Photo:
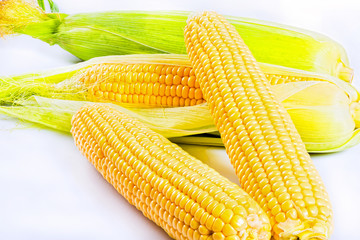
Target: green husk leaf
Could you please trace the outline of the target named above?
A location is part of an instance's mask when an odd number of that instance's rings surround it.
[[[51,0],[48,0],[48,1],[50,8],[51,12],[54,13],[58,13],[59,11],[59,9],[56,3]]]
[[[216,131],[214,126],[206,104],[202,104],[194,106],[173,108],[143,108],[131,107],[131,105],[121,106],[108,103],[104,103],[120,111],[124,112],[148,125],[150,128],[166,137],[172,137],[192,135],[197,134]],[[72,115],[82,106],[91,102],[85,101],[77,101],[54,99],[37,96],[33,96],[29,99],[15,102],[16,106],[0,106],[0,112],[4,113],[8,115],[29,121],[59,130],[69,132],[71,127],[70,123]]]
[[[83,68],[85,66],[82,64],[79,64],[68,67],[65,67],[51,70],[28,74],[11,76],[7,77],[0,77],[0,104],[12,104],[16,101],[20,99],[25,99],[33,95],[37,95],[57,98],[83,99],[79,94],[77,97],[71,94],[78,93],[77,89],[67,88],[69,89],[55,88],[56,84],[63,82],[67,79],[71,79],[75,73],[77,73],[79,69]]]
[[[318,146],[315,144],[314,143],[311,147],[312,150],[309,152],[316,153],[329,153],[342,151],[352,147],[360,143],[360,129],[355,129],[352,134],[350,138],[342,144],[338,146],[336,146],[332,148],[328,148],[327,146],[323,147]],[[321,150],[316,150],[318,149],[323,149]]]
[[[88,59],[96,56],[120,54],[155,53],[166,53],[187,54],[183,39],[183,30],[190,12],[174,12],[117,11],[117,12],[75,14],[66,18],[64,26],[60,25],[59,30],[60,34],[59,39],[64,49],[83,59]],[[267,63],[338,76],[348,65],[348,60],[345,52],[341,46],[323,35],[278,24],[252,19],[228,16],[227,18],[235,27],[241,35],[255,57],[258,61]],[[86,41],[89,34],[99,40],[90,42]],[[66,39],[72,39],[71,45],[67,45]],[[351,74],[346,78],[353,78]],[[115,22],[120,24],[110,24]]]
[[[41,7],[45,8],[44,1],[39,1],[37,6],[36,1],[10,0],[4,0],[0,2],[0,36],[19,33],[20,34],[26,34],[39,39],[46,42],[50,44],[54,44],[56,40],[56,33],[60,24],[62,24],[63,20],[67,15],[58,13],[52,13],[46,14]],[[55,9],[53,4],[53,8]]]
[[[33,123],[37,126],[42,126],[50,128],[56,130],[65,132],[70,134],[71,124],[71,118],[75,112],[70,109],[60,109],[56,107],[41,107],[37,105],[32,105],[29,103],[25,103],[28,105],[10,106],[0,106],[0,113],[2,113],[9,116]]]
[[[51,0],[46,1],[48,2],[50,9],[51,13],[55,13],[59,12],[59,9],[56,3]],[[37,0],[39,7],[44,11],[46,10],[44,0]]]
[[[200,134],[198,135],[187,136],[181,137],[177,137],[169,138],[169,140],[175,143],[180,144],[199,145],[207,146],[211,146],[224,147],[224,145],[221,138],[210,134]]]
[[[37,2],[40,8],[45,11],[45,7],[44,0],[37,0]]]
[[[326,143],[321,146],[315,143],[304,142],[307,150],[310,153],[328,153],[339,152],[350,148],[360,143],[360,129],[355,129],[352,134],[350,138],[342,144],[338,146],[331,148],[327,147]],[[196,135],[170,138],[171,141],[178,144],[202,145],[208,146],[212,146],[223,147],[223,143],[220,137],[213,136],[209,134],[199,134],[201,135]]]

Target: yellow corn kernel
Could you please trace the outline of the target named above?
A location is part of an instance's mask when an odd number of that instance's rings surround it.
[[[275,239],[328,239],[332,229],[332,220],[331,207],[327,193],[319,175],[316,170],[295,127],[286,111],[273,95],[268,81],[249,50],[235,29],[221,16],[212,12],[205,12],[188,20],[185,30],[185,38],[188,54],[204,97],[207,102],[216,125],[221,135],[228,154],[239,178],[243,189],[251,195],[262,207],[268,214],[273,227],[273,235]],[[320,211],[319,201],[325,201],[326,215]],[[300,205],[292,194],[300,194],[304,200]],[[252,224],[258,224],[255,217]]]
[[[238,186],[187,153],[161,135],[154,132],[138,121],[105,105],[95,104],[83,106],[73,117],[71,130],[76,144],[81,151],[105,178],[109,182],[132,204],[136,206],[144,215],[163,228],[174,239],[215,239],[221,236],[232,237],[236,239],[245,233],[255,235],[254,239],[267,240],[271,237],[269,219],[256,202]],[[228,223],[224,222],[220,213],[231,210],[234,214],[227,213],[225,218]],[[245,211],[237,215],[235,207],[244,206]],[[258,220],[257,225],[253,224],[254,215]]]

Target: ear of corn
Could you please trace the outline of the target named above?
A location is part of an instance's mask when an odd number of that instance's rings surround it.
[[[250,51],[232,25],[221,16],[212,12],[205,12],[189,19],[185,29],[185,39],[187,50],[201,88],[217,127],[223,140],[227,153],[238,176],[242,187],[256,200],[269,216],[272,226],[273,235],[275,239],[329,239],[332,229],[332,214],[331,205],[324,185],[297,131],[288,114],[275,97],[265,76],[261,71]]]
[[[10,115],[35,122],[42,123],[53,128],[69,131],[69,117],[81,106],[75,101],[71,101],[66,105],[66,101],[38,100],[43,98],[36,97],[36,101],[26,100],[30,96],[36,95],[51,98],[74,100],[108,101],[119,104],[136,118],[147,124],[154,130],[169,137],[179,137],[216,131],[206,105],[196,105],[187,108],[163,109],[158,106],[180,106],[191,105],[203,102],[202,93],[190,67],[189,59],[183,55],[138,55],[103,57],[91,60],[68,67],[43,72],[0,78],[0,104],[16,107],[2,107],[0,111]],[[262,63],[260,66],[272,84],[279,84],[272,87],[278,99],[282,101],[294,121],[309,152],[330,152],[343,150],[354,145],[360,141],[358,137],[359,131],[355,130],[354,122],[359,124],[360,115],[356,113],[358,102],[358,93],[350,84],[329,76]],[[181,142],[212,145],[219,145],[220,141],[212,137],[177,138],[172,140]],[[156,107],[156,109],[146,109],[149,107]],[[55,119],[56,111],[60,112]],[[126,90],[129,95],[124,94]]]
[[[186,23],[188,12],[151,12],[127,11],[88,13],[70,15],[62,14],[46,14],[41,9],[22,0],[5,0],[0,3],[0,33],[4,35],[14,33],[26,34],[44,41],[50,44],[56,44],[78,57],[85,60],[100,56],[125,54],[154,53],[169,53],[186,54],[184,43],[182,30]],[[352,73],[346,53],[340,45],[327,37],[320,34],[288,26],[252,19],[228,16],[228,19],[243,36],[245,41],[258,61],[262,62],[331,75],[346,81],[351,81]]]
[[[352,147],[360,142],[360,128],[354,128],[354,123],[360,116],[356,118],[355,103],[348,105],[349,99],[343,90],[328,83],[327,82],[299,82],[275,85],[272,88],[278,99],[282,101],[294,122],[306,146],[307,152],[336,152]],[[203,145],[224,146],[218,135],[200,135],[198,134],[211,133],[217,130],[210,115],[207,104],[184,107],[164,108],[141,108],[128,105],[110,105],[114,108],[128,114],[144,123],[153,130],[169,138],[174,142],[181,143]],[[18,118],[59,130],[69,132],[71,116],[82,106],[89,102],[83,101],[74,101],[48,98],[34,96],[29,99],[16,101],[7,106],[0,106],[0,112]],[[319,87],[323,91],[318,91]]]
[[[123,103],[132,103],[149,106],[163,106],[170,107],[196,105],[204,102],[203,96],[195,77],[194,72],[187,58],[182,55],[170,55],[167,58],[162,55],[135,55],[123,58],[115,57],[99,59],[100,64],[95,64],[96,59],[91,66],[85,69],[75,76],[75,82],[81,81],[88,90],[88,99],[102,100]],[[348,94],[352,101],[356,101],[359,97],[357,92],[350,85],[330,76],[261,63],[260,65],[272,85],[291,82],[308,81],[325,81],[333,83],[344,89]]]
[[[204,102],[202,94],[189,61],[185,55],[167,54],[153,55],[133,55],[101,57],[67,67],[36,73],[0,78],[0,85],[2,89],[0,96],[1,101],[8,102],[17,98],[33,95],[47,96],[75,100],[84,100],[107,101],[118,103],[130,103],[142,106],[185,106],[198,104]],[[351,85],[331,76],[262,63],[258,63],[272,85],[292,82],[315,81],[324,81],[332,83],[345,90],[352,102],[358,101],[359,93]],[[293,88],[292,92],[297,90]]]
[[[103,105],[89,105],[80,109],[73,117],[71,132],[78,148],[103,176],[124,197],[147,217],[161,227],[173,238],[178,240],[193,239],[251,239],[268,240],[271,236],[270,231],[271,227],[267,216],[254,200],[239,187],[200,161],[196,159],[162,136],[152,131],[138,121],[125,114]]]

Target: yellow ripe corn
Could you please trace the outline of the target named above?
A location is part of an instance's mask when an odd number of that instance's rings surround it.
[[[87,99],[92,100],[122,103],[137,104],[156,107],[157,106],[173,107],[186,106],[192,106],[205,102],[198,83],[196,80],[194,72],[191,67],[185,66],[155,64],[111,64],[104,63],[100,64],[96,64],[82,71],[79,80],[80,82],[84,83],[88,90]],[[266,76],[272,84],[279,84],[291,82],[316,80],[319,78],[309,77],[302,77],[268,73]]]
[[[168,58],[160,55],[144,56],[140,55],[131,61],[131,59],[111,57],[107,58],[100,58],[88,67],[80,71],[73,79],[76,83],[80,82],[84,84],[87,100],[112,102],[117,103],[127,103],[145,106],[160,107],[170,107],[193,106],[205,102],[200,88],[191,65],[186,57],[182,55],[172,55]],[[330,81],[336,84],[346,84],[333,78],[318,74],[313,74],[306,72],[263,63],[261,66],[266,72],[266,76],[272,85],[302,81]]]
[[[74,116],[72,120],[72,133],[76,144],[80,150],[105,178],[110,183],[133,205],[137,207],[144,215],[160,226],[173,238],[180,240],[192,239],[197,240],[203,239],[228,240],[252,239],[267,240],[271,237],[269,220],[264,212],[252,198],[239,187],[200,161],[196,159],[162,136],[152,131],[138,121],[125,114],[103,105],[93,104],[81,108]]]
[[[332,212],[329,198],[322,181],[297,131],[288,114],[280,103],[276,100],[268,82],[250,51],[234,28],[221,16],[212,12],[205,12],[189,19],[185,31],[185,40],[188,53],[203,93],[232,163],[239,178],[241,186],[255,199],[270,217],[274,239],[328,239],[332,231]]]

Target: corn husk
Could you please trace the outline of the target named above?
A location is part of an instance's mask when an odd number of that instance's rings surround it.
[[[331,83],[315,81],[298,82],[275,85],[273,87],[275,94],[284,104],[300,134],[309,152],[334,152],[343,150],[355,145],[360,142],[360,129],[355,128],[355,123],[350,106],[350,100],[345,91]],[[152,129],[162,134],[175,142],[180,143],[203,145],[222,146],[221,140],[218,135],[206,103],[188,107],[166,108],[140,108],[129,105],[122,106],[105,103],[138,119],[146,124]],[[18,118],[29,121],[62,131],[69,132],[71,127],[70,123],[72,115],[82,106],[88,102],[55,99],[33,96],[28,99],[15,101],[13,106],[0,106],[0,112]]]
[[[183,30],[190,12],[172,11],[167,12],[123,11],[88,13],[69,15],[62,13],[46,13],[34,4],[29,3],[22,0],[5,0],[0,3],[0,35],[6,35],[14,33],[26,34],[51,44],[56,44],[83,60],[101,56],[126,54],[159,53],[165,54],[170,53],[182,54],[186,53],[183,37]],[[346,81],[351,81],[352,73],[346,53],[342,46],[322,34],[284,25],[253,19],[228,16],[227,18],[241,34],[244,40],[257,60],[261,62],[267,63],[330,75]]]
[[[147,125],[153,130],[167,137],[172,137],[185,136],[216,131],[206,105],[200,105],[187,107],[167,108],[142,108],[134,107],[128,104],[121,106],[109,103],[104,103],[141,121]],[[16,106],[0,106],[0,112],[28,121],[44,125],[60,131],[69,132],[71,128],[71,118],[81,107],[91,102],[85,101],[77,101],[47,98],[35,95],[25,100],[16,101]]]

